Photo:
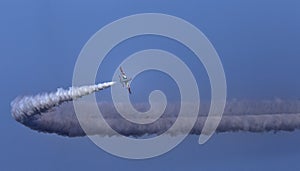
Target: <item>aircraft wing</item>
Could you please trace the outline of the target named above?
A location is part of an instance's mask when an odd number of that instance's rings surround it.
[[[128,90],[131,95],[131,90],[129,86],[128,89]]]
[[[130,94],[131,94],[131,91],[129,82],[126,82],[126,86]]]
[[[124,75],[125,75],[125,73],[122,68],[121,66],[120,68],[120,72]]]

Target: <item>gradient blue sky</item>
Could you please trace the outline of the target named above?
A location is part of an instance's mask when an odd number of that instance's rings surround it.
[[[137,13],[154,12],[169,14],[185,19],[200,29],[214,45],[222,60],[227,79],[229,99],[233,98],[242,99],[272,99],[277,97],[287,99],[298,99],[300,95],[299,87],[300,41],[300,2],[296,0],[256,0],[240,1],[236,0],[222,1],[163,1],[156,0],[144,2],[134,1],[55,1],[30,0],[26,1],[0,0],[0,52],[1,100],[0,131],[2,136],[0,143],[0,170],[109,170],[157,170],[161,169],[178,170],[299,170],[300,149],[298,147],[300,143],[299,130],[292,133],[264,133],[260,134],[246,133],[227,133],[214,135],[206,144],[201,146],[197,144],[197,136],[189,136],[185,141],[170,152],[162,156],[147,160],[134,160],[122,159],[108,154],[96,146],[87,138],[68,138],[55,135],[35,132],[14,121],[10,113],[10,101],[19,95],[33,94],[54,90],[58,87],[67,87],[71,85],[73,68],[80,50],[91,36],[103,26],[117,19]],[[98,82],[109,79],[118,63],[128,55],[139,50],[150,48],[160,48],[170,51],[179,56],[193,55],[180,44],[167,39],[153,36],[146,36],[128,40],[112,50],[98,73]],[[164,89],[171,99],[176,99],[178,94],[172,92],[177,89],[168,77],[159,73],[149,72],[139,77],[132,83],[134,94],[131,100],[145,101],[150,91],[156,88]],[[197,78],[202,96],[209,99],[209,85],[205,71],[200,62],[192,58],[185,61],[191,68]],[[165,84],[144,86],[149,80],[160,81]],[[105,100],[109,97],[109,91],[104,91],[99,100]]]

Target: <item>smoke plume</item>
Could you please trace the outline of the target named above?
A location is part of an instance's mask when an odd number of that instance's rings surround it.
[[[52,109],[52,108],[61,104],[64,102],[71,101],[86,95],[88,95],[94,92],[102,90],[111,86],[116,83],[114,82],[106,82],[108,83],[104,83],[95,85],[87,86],[75,87],[71,87],[67,90],[61,89],[63,88],[58,88],[56,92],[47,94],[39,94],[35,96],[33,96],[17,97],[11,104],[13,117],[18,121],[21,122],[25,119],[30,117],[33,115],[40,114],[48,111]]]
[[[54,133],[65,136],[73,137],[86,135],[82,129],[78,121],[71,101],[81,97],[112,86],[115,82],[109,82],[101,84],[89,86],[76,87],[72,87],[67,90],[59,89],[54,93],[35,95],[37,96],[26,96],[21,98],[17,98],[11,103],[12,111],[12,116],[19,122],[30,128],[41,132],[50,133]],[[275,99],[262,101],[230,100],[226,105],[224,114],[216,132],[228,132],[245,131],[250,132],[289,131],[293,131],[300,128],[300,101],[296,100],[285,100]],[[180,104],[168,104],[164,113],[157,121],[149,124],[136,124],[128,121],[118,114],[113,104],[103,102],[98,104],[104,119],[114,130],[120,134],[127,136],[159,135],[169,129],[175,121],[180,108]],[[116,133],[107,129],[102,122],[94,119],[98,116],[90,110],[89,103],[83,103],[79,105],[87,112],[84,117],[83,124],[88,125],[89,134],[107,136],[114,136]],[[206,115],[209,108],[209,104],[201,104],[201,109],[199,112],[199,116],[190,134],[200,134],[204,125],[206,119]],[[186,130],[186,125],[195,123],[187,115],[184,119],[184,124],[176,130],[169,132],[172,136],[180,134]],[[135,104],[135,108],[141,111],[147,110],[150,104],[142,103],[140,104]],[[127,110],[125,104],[123,110]]]

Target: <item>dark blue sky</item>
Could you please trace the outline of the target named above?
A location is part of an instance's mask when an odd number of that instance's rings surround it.
[[[300,151],[298,147],[300,142],[299,131],[291,133],[265,133],[261,134],[243,133],[234,133],[216,134],[207,144],[200,146],[197,142],[197,136],[189,136],[185,141],[170,152],[162,156],[153,159],[136,161],[118,158],[104,152],[95,145],[87,138],[67,138],[54,135],[35,132],[14,121],[10,113],[10,101],[19,95],[34,94],[46,91],[52,91],[59,87],[67,87],[71,85],[74,65],[81,49],[89,38],[102,27],[115,20],[133,14],[149,12],[154,12],[170,14],[184,19],[196,26],[207,36],[219,53],[227,77],[228,93],[228,98],[247,99],[272,99],[277,97],[287,99],[298,99],[300,95],[300,81],[298,76],[300,60],[300,50],[299,46],[300,38],[300,2],[296,0],[281,1],[277,0],[227,1],[190,1],[164,2],[157,0],[145,2],[135,1],[44,1],[32,0],[26,1],[0,0],[0,54],[1,58],[0,69],[1,82],[0,127],[2,137],[0,143],[0,170],[98,170],[103,169],[122,170],[181,170],[185,169],[196,170],[299,170]],[[191,53],[180,44],[167,39],[153,36],[145,36],[126,41],[114,49],[98,72],[98,81],[108,80],[118,63],[132,53],[143,49],[158,48],[170,51],[179,56],[191,55]],[[138,95],[132,96],[133,100],[141,101],[146,100],[150,91],[156,88],[164,89],[171,99],[176,99],[176,95],[172,93],[176,88],[168,77],[155,73],[150,72],[137,78],[132,84],[133,89]],[[189,65],[197,78],[201,94],[205,98],[209,98],[209,85],[205,71],[199,61],[192,58],[184,62]],[[142,87],[138,85],[148,80],[159,81],[167,81],[164,85]],[[103,97],[109,97],[109,91],[104,91]]]

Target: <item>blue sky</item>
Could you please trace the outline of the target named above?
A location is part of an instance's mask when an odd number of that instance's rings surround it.
[[[226,74],[228,90],[228,98],[247,99],[272,99],[277,97],[287,99],[298,99],[300,95],[298,89],[300,82],[298,77],[300,60],[299,56],[300,52],[299,44],[300,40],[300,2],[294,0],[282,1],[260,0],[248,1],[190,1],[164,2],[157,0],[144,2],[134,1],[91,1],[87,2],[79,1],[17,1],[1,0],[0,5],[0,54],[1,58],[0,69],[1,82],[0,127],[2,137],[0,143],[0,170],[9,170],[80,170],[85,169],[94,170],[105,169],[120,170],[156,170],[160,169],[181,170],[185,169],[192,170],[261,170],[299,170],[300,166],[298,160],[300,156],[298,131],[291,133],[265,133],[261,134],[245,133],[227,133],[214,135],[209,142],[201,146],[197,144],[197,136],[189,136],[185,141],[170,152],[162,156],[147,160],[134,160],[122,159],[108,154],[96,146],[87,138],[69,138],[35,132],[14,121],[10,113],[10,102],[18,95],[34,94],[47,91],[52,91],[59,87],[70,87],[72,80],[73,69],[79,52],[89,38],[102,27],[115,20],[133,14],[149,12],[155,12],[173,15],[184,19],[196,26],[207,36],[219,53]],[[110,78],[117,64],[128,55],[139,50],[150,48],[161,48],[182,56],[192,54],[178,43],[166,39],[153,36],[145,36],[126,41],[114,49],[98,72],[98,82]],[[172,93],[176,88],[170,79],[157,73],[150,72],[138,78],[131,84],[135,93],[131,100],[144,101],[148,96],[149,92],[155,88],[164,89],[171,99],[177,99],[176,94]],[[201,94],[205,98],[209,98],[209,85],[207,77],[201,63],[192,58],[185,61],[191,68],[197,78]],[[138,86],[152,79],[156,81],[165,81],[163,85],[153,86]],[[109,95],[109,91],[105,91],[99,99],[106,99]]]

